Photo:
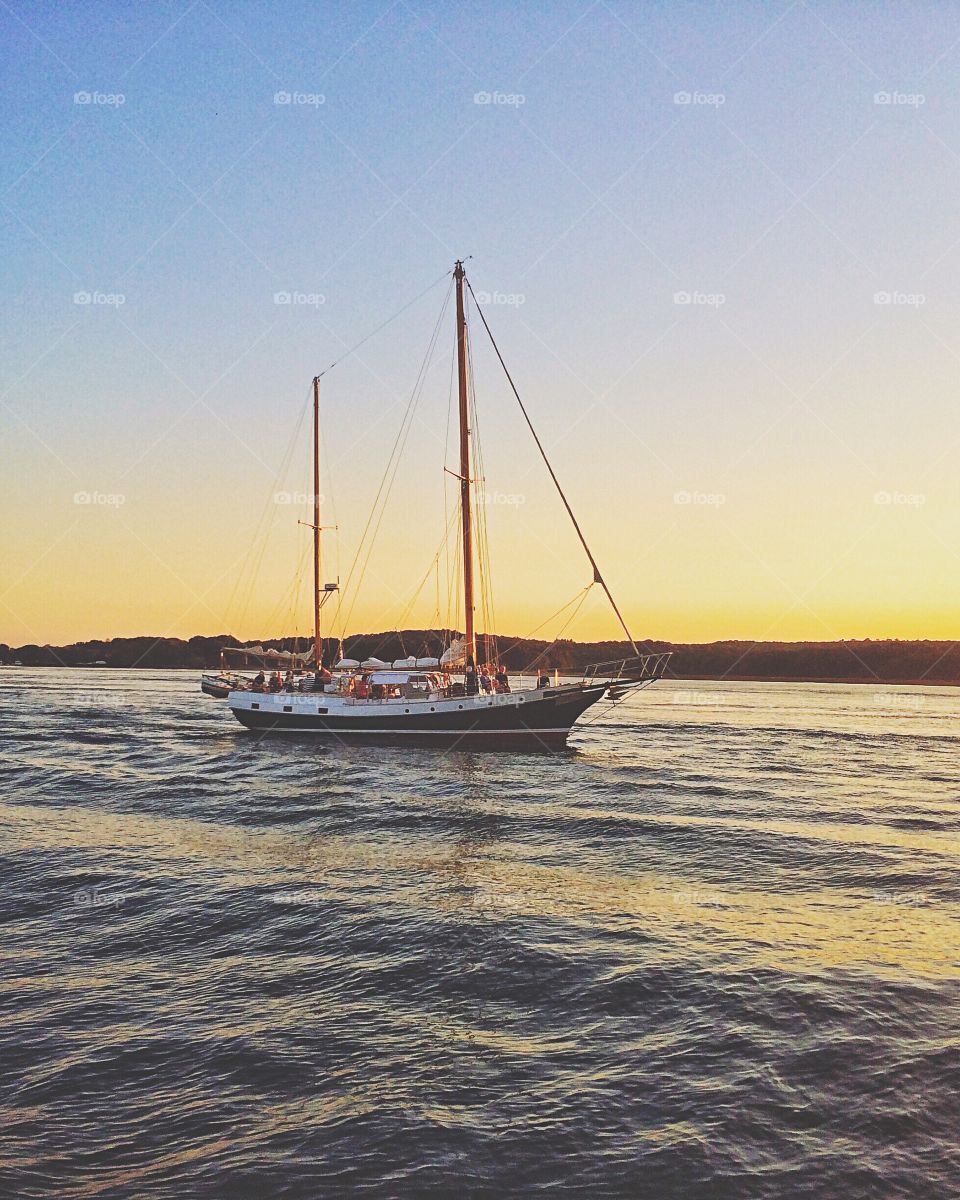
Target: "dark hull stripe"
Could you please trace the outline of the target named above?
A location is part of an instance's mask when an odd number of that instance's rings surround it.
[[[442,748],[448,750],[521,750],[533,752],[564,749],[570,730],[501,730],[429,731],[346,730],[326,728],[294,728],[265,723],[261,726],[248,726],[265,734],[283,734],[297,738],[320,738],[338,742]]]

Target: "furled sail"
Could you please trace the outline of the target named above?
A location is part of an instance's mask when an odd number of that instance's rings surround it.
[[[223,657],[238,660],[244,665],[275,668],[284,667],[291,668],[306,667],[311,660],[311,654],[297,654],[272,648],[266,649],[261,645],[242,647],[223,647],[222,651]]]
[[[451,641],[450,647],[441,655],[440,664],[444,666],[452,666],[464,663],[466,658],[465,639],[461,638],[456,638]]]

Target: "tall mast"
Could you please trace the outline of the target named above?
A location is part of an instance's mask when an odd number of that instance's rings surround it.
[[[321,666],[322,654],[321,621],[321,546],[320,475],[320,377],[314,377],[314,392],[313,415],[314,419],[313,476],[314,603],[314,661],[318,670]]]
[[[454,273],[456,284],[458,369],[459,397],[461,502],[465,629],[465,652],[467,657],[476,661],[474,622],[472,521],[470,475],[470,447],[469,408],[467,364],[467,331],[464,307],[464,270],[462,261],[457,261]]]

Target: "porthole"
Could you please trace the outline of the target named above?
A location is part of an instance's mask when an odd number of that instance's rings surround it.
[[[458,704],[458,709],[463,709],[463,704]]]
[[[430,711],[433,712],[437,711],[436,710],[432,705]]]

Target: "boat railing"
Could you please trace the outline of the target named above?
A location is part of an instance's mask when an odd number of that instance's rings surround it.
[[[673,652],[668,651],[634,656],[618,660],[611,660],[586,666],[583,675],[583,682],[599,681],[599,680],[636,683],[657,681],[664,675]]]

